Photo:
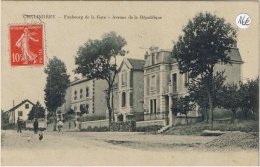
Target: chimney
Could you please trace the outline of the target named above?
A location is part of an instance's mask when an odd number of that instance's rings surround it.
[[[149,55],[147,50],[145,55],[144,56],[145,61]]]
[[[149,49],[151,53],[151,54],[159,52],[158,51],[159,47],[155,46],[151,46]]]

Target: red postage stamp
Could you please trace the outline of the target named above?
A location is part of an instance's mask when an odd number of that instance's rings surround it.
[[[44,30],[43,32],[44,27],[43,24],[27,24],[23,25],[11,25],[9,26],[10,38],[10,62],[11,66],[37,66],[44,65]]]

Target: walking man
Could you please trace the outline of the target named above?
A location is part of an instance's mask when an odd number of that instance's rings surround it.
[[[21,121],[19,117],[17,119],[17,124],[18,128],[17,132],[20,133],[18,132],[22,133],[21,130]]]
[[[34,133],[37,134],[38,128],[38,122],[36,117],[33,125],[34,127]]]

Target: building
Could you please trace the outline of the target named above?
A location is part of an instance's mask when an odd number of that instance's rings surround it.
[[[188,95],[187,83],[189,82],[189,78],[188,74],[180,74],[179,72],[178,63],[176,59],[172,58],[171,50],[158,50],[158,47],[150,47],[150,54],[147,53],[145,56],[144,75],[144,100],[145,120],[164,119],[168,117],[169,111],[171,107],[177,105],[177,98],[183,96]],[[242,79],[241,72],[241,66],[243,63],[238,48],[232,48],[229,55],[233,64],[228,66],[229,65],[216,64],[214,71],[221,71],[225,70],[225,74],[227,77],[225,83],[237,83]],[[196,108],[196,111],[189,112],[188,116],[199,116]]]
[[[144,60],[132,59],[128,58],[124,58],[118,70],[117,82],[114,85],[114,107],[115,117],[116,117],[121,114],[123,115],[123,121],[125,121],[129,118],[139,121],[143,120],[143,86],[143,74]]]
[[[15,124],[17,123],[17,119],[18,117],[23,120],[25,121],[28,120],[28,115],[32,108],[35,104],[30,101],[27,99],[23,101],[9,110],[5,112],[9,117],[9,123],[13,123]]]
[[[66,102],[57,110],[58,115],[63,114],[65,114],[71,110],[75,112],[77,116],[82,115],[82,116],[101,117],[105,118],[106,114],[106,102],[104,90],[107,88],[107,84],[105,80],[89,79],[85,77],[81,79],[75,78],[75,80],[71,82],[69,88],[67,89],[65,98]]]

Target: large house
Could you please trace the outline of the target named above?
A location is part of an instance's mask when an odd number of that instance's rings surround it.
[[[189,78],[188,74],[180,74],[178,66],[176,59],[172,58],[171,50],[161,50],[157,47],[150,47],[150,54],[147,53],[145,56],[144,75],[144,100],[145,120],[152,119],[163,119],[167,117],[170,112],[171,107],[177,105],[177,98],[184,96],[188,94],[187,83],[189,82]],[[233,64],[228,66],[229,65],[216,64],[214,71],[221,71],[225,70],[225,74],[227,77],[225,83],[238,83],[241,79],[241,66],[243,63],[238,48],[232,48],[229,55]],[[196,108],[196,111],[191,112],[187,115],[192,116],[200,116]]]
[[[65,98],[66,102],[57,110],[57,114],[64,114],[72,110],[76,113],[76,115],[90,116],[94,116],[105,117],[106,115],[106,104],[105,95],[104,91],[107,86],[106,80],[89,79],[85,77],[81,78],[82,79],[75,78],[75,80],[71,82],[69,88],[67,89]]]
[[[5,112],[9,117],[9,123],[13,123],[15,124],[17,123],[17,119],[18,117],[23,120],[25,121],[28,120],[28,115],[32,108],[35,104],[30,101],[27,99],[23,101],[9,110]]]
[[[138,121],[144,120],[143,119],[143,89],[144,91],[143,82],[143,72],[144,60],[132,59],[128,58],[124,58],[118,70],[118,75],[117,80],[118,80],[114,86],[114,106],[115,116],[117,119],[117,116],[121,114],[123,115],[123,119],[124,121],[131,117],[132,118]]]

